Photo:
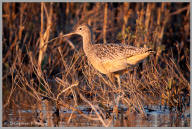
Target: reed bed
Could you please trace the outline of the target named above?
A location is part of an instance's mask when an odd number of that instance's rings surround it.
[[[76,24],[87,23],[92,26],[95,41],[107,43],[115,42],[142,47],[150,47],[157,52],[141,64],[128,70],[121,78],[124,97],[118,99],[118,103],[123,104],[128,110],[124,113],[129,114],[134,112],[141,113],[145,117],[144,105],[158,105],[167,106],[171,109],[173,108],[182,113],[189,104],[190,92],[190,63],[189,55],[190,33],[189,29],[190,9],[189,3],[3,3],[3,114],[6,114],[6,109],[15,107],[19,108],[24,107],[32,107],[42,111],[42,105],[45,100],[56,107],[55,113],[47,115],[48,126],[59,126],[58,121],[61,121],[59,112],[63,107],[67,110],[73,110],[67,119],[69,125],[75,111],[88,120],[99,121],[106,127],[111,126],[114,117],[118,117],[118,113],[122,113],[119,107],[115,107],[113,102],[115,94],[119,93],[116,83],[114,84],[104,75],[95,70],[88,62],[83,52],[81,39],[77,36],[70,38],[62,38],[62,34],[71,31]],[[35,126],[45,126],[43,120],[45,116],[40,111],[39,116],[39,121],[34,120]],[[87,106],[93,114],[86,114],[78,108],[82,105]],[[59,119],[50,119],[51,115]]]

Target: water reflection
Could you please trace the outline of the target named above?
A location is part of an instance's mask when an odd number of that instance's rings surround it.
[[[82,126],[103,126],[101,122],[99,121],[93,120],[89,120],[81,116],[78,112],[70,110],[62,109],[60,111],[58,110],[53,106],[46,106],[46,104],[44,104],[41,112],[40,110],[34,108],[22,109],[6,109],[3,113],[3,126],[28,126],[26,127],[35,126],[57,126],[61,127],[66,126],[73,126],[77,127]],[[147,117],[145,118],[139,114],[131,112],[127,112],[129,111],[125,108],[122,108],[121,112],[119,113],[118,117],[114,117],[113,121],[112,121],[110,126],[121,127],[157,127],[175,127],[173,126],[180,127],[186,127],[190,126],[190,113],[189,108],[183,113],[178,113],[174,110],[170,111],[167,107],[153,106],[144,107]],[[92,116],[96,116],[94,112],[90,112],[88,107],[84,106],[79,106],[78,108],[83,111],[83,112]],[[110,121],[111,116],[106,120]],[[41,114],[43,119],[41,120],[40,118]],[[111,112],[110,115],[112,114]]]

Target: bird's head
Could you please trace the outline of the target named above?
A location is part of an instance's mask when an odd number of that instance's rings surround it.
[[[74,34],[77,34],[82,36],[83,38],[83,36],[91,33],[91,31],[90,27],[86,24],[81,24],[83,25],[79,25],[75,27],[74,26],[74,31],[70,33],[65,35],[66,36],[70,36]]]

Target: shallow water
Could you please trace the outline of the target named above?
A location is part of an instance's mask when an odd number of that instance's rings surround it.
[[[3,107],[3,118],[2,125],[5,127],[20,127],[43,126],[48,126],[48,127],[52,126],[67,127],[71,126],[75,127],[88,126],[92,126],[96,127],[103,126],[102,122],[98,120],[90,120],[82,116],[82,115],[75,111],[70,110],[61,106],[58,113],[56,110],[55,104],[46,99],[41,101],[41,106],[35,101],[31,99],[28,95],[18,91],[16,95],[12,98],[8,106]],[[113,117],[113,113],[109,111],[113,109],[108,109],[110,114],[104,114],[108,117],[104,118],[105,123],[110,122],[109,126],[114,127],[190,127],[190,105],[185,105],[182,112],[178,112],[178,110],[174,109],[170,109],[166,106],[156,105],[149,105],[144,107],[146,118],[144,118],[141,114],[133,112],[129,112],[129,110],[126,106],[121,104],[119,109],[119,113],[117,117]],[[75,108],[83,112],[84,115],[91,117],[97,117],[94,111],[91,112],[91,108],[88,106],[80,104]],[[101,108],[104,113],[107,112],[105,109]],[[6,96],[6,92],[4,92],[4,96]],[[70,105],[74,105],[73,103]]]
[[[73,126],[77,127],[82,126],[103,126],[101,122],[97,120],[97,121],[93,120],[89,120],[85,118],[78,113],[74,111],[70,110],[62,109],[59,112],[59,117],[56,116],[55,112],[55,108],[56,107],[52,106],[47,107],[44,105],[42,112],[43,116],[43,119],[42,124],[39,119],[39,115],[40,111],[36,109],[13,109],[15,110],[10,109],[6,109],[3,114],[3,126],[28,126],[26,127],[33,126],[57,126],[61,127],[68,126]],[[186,109],[184,113],[178,113],[173,109],[170,111],[167,107],[153,106],[155,105],[151,106],[146,106],[145,108],[145,112],[147,117],[144,119],[140,114],[134,113],[126,113],[127,108],[124,108],[117,118],[115,117],[111,121],[110,126],[127,127],[181,127],[189,127],[190,125],[190,108]],[[96,116],[94,112],[89,112],[89,108],[85,106],[79,106],[78,109],[79,109],[84,113],[89,115]],[[106,119],[105,123],[106,122],[110,121],[110,119]]]

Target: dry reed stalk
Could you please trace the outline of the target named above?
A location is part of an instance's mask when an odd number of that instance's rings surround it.
[[[29,85],[28,80],[27,82],[23,75],[20,75],[24,73],[21,73],[21,74],[17,71],[18,72],[18,76],[19,76],[18,80],[21,84],[16,83],[16,87],[17,85],[21,90],[25,92],[29,95],[36,99],[37,101],[41,101],[40,97],[39,92],[37,92],[34,88]],[[32,91],[27,90],[27,86],[28,88]]]
[[[71,85],[71,86],[68,87],[63,90],[57,95],[56,100],[57,101],[61,95],[62,94],[68,90],[71,89],[72,91],[72,87],[77,86],[78,86],[79,83],[77,81],[76,83]],[[62,81],[62,80],[57,77],[56,79],[56,83],[57,82],[61,85],[65,87],[66,87],[66,83]],[[67,83],[67,85],[68,85],[68,84]]]
[[[189,89],[190,83],[185,79],[185,77],[183,76],[183,74],[180,69],[177,65],[174,60],[170,58],[171,64],[168,64],[168,66],[170,66],[171,69],[171,68],[174,74],[177,77],[178,80],[180,80],[180,82],[184,82]],[[175,70],[172,69],[175,68]],[[172,66],[169,65],[172,65]],[[177,74],[178,71],[178,74]],[[172,66],[174,66],[172,67]]]
[[[24,74],[22,67],[22,63],[20,62],[19,66],[20,64],[19,68],[20,67],[19,69],[15,69],[16,71],[16,75],[18,76],[17,80],[18,79],[17,81],[21,83],[19,84],[20,83],[16,83],[17,86],[30,95],[38,100],[40,100],[39,96],[38,95],[38,94],[34,88],[30,86]],[[28,85],[29,87],[33,92],[34,93],[30,93],[29,90],[28,92],[26,88]],[[17,55],[16,59],[18,57]],[[14,65],[13,68],[15,67]],[[20,86],[21,85],[23,86]]]
[[[150,3],[147,4],[146,16],[145,23],[145,27],[147,30],[148,31],[149,24],[151,15],[151,10],[152,12],[151,8],[152,4]]]
[[[185,7],[177,10],[178,11],[173,12],[169,14],[171,16],[179,14],[186,10],[188,10],[189,13],[190,6],[189,5]]]
[[[123,4],[123,22],[124,20],[122,27],[122,33],[123,39],[124,41],[121,43],[125,43],[125,37],[126,37],[125,34],[125,30],[128,20],[130,16],[130,12],[129,9],[130,3],[126,2],[124,3]]]
[[[157,11],[157,25],[160,26],[161,20],[161,16],[162,12],[161,14],[161,8],[158,8]]]
[[[106,31],[107,27],[108,22],[107,24],[108,17],[107,19],[108,15],[108,3],[105,3],[104,6],[104,17],[103,30],[103,43],[105,44],[107,42],[106,39],[106,34],[107,32],[106,33],[107,29]]]
[[[160,29],[158,33],[158,40],[156,41],[159,41],[155,44],[159,47],[157,47],[156,55],[156,59],[155,62],[157,62],[159,58],[159,56],[160,56],[162,51],[160,47],[159,46],[160,46],[163,39],[163,36],[165,28],[169,18],[169,10],[164,10],[165,6],[164,2],[163,4],[162,2],[161,11],[162,12],[164,13],[164,19]],[[160,19],[157,20],[160,21],[161,17],[159,16]]]
[[[47,44],[44,43],[48,41],[51,29],[52,23],[53,7],[52,8],[53,3],[50,3],[50,6],[49,15],[47,9],[45,5],[46,4],[42,2],[41,5],[41,27],[40,38],[40,42],[39,46],[40,50],[39,50],[38,65],[39,69],[41,69],[41,63],[43,58],[44,52],[45,52],[47,48]],[[44,21],[43,23],[44,17],[44,11],[45,9],[45,13],[47,18],[47,27],[44,33]]]
[[[41,48],[39,51],[38,64],[39,68],[40,68],[43,56],[42,58],[43,55],[43,51],[42,48],[44,45],[43,33],[44,29],[44,21],[43,16],[44,18],[44,13],[43,8],[44,4],[45,3],[41,2],[41,25],[40,38],[40,45],[39,43],[40,47],[38,48]]]
[[[143,116],[144,114],[145,116],[143,105],[141,103],[141,98],[143,97],[141,91],[140,90],[136,90],[138,89],[137,86],[139,86],[138,83],[134,82],[132,83],[130,83],[129,86],[129,92],[128,93],[132,96],[132,100],[131,101],[127,99],[127,100],[124,98],[126,101],[127,102],[131,102],[135,108],[136,110],[139,106],[139,110]],[[136,81],[138,80],[134,80],[132,81]]]
[[[69,15],[70,7],[70,3],[68,1],[66,4],[66,11],[65,12],[67,17]]]
[[[22,33],[24,29],[23,20],[23,15],[25,10],[27,6],[27,4],[25,3],[21,5],[20,10],[20,17],[19,21],[20,19],[19,32],[19,39],[20,41],[22,37]]]
[[[168,6],[168,4],[162,3],[161,10],[162,14],[163,12],[164,14],[165,19],[163,21],[159,35],[158,39],[159,38],[161,40],[163,36],[166,23],[167,23],[169,16],[169,10],[165,10],[165,8],[164,10],[165,6]],[[162,42],[158,42],[160,43]],[[157,44],[159,45],[161,44]]]
[[[111,122],[111,121],[107,123],[105,123],[103,119],[99,113],[98,112],[95,106],[93,106],[93,104],[89,101],[80,93],[79,89],[77,89],[78,93],[83,101],[84,101],[90,105],[91,107],[95,112],[97,116],[103,125],[103,126],[108,127],[109,127],[109,126]]]
[[[144,36],[145,40],[145,44],[146,43],[148,42],[149,32],[149,22],[151,25],[153,20],[151,18],[152,7],[153,8],[152,6],[156,5],[153,3],[148,3],[147,6],[146,14],[145,23],[145,28],[147,33],[145,37]],[[150,22],[151,20],[151,24]]]
[[[14,85],[16,81],[18,76],[13,77],[15,76],[13,75],[15,67],[15,66],[14,64],[11,71],[12,77],[12,85],[10,93],[7,99],[7,102],[4,104],[3,105],[4,110],[10,103],[10,100],[16,88],[16,86]]]
[[[139,12],[139,5],[137,5],[138,7],[137,11],[136,9],[137,13],[136,25],[135,36],[136,38],[134,44],[135,42],[135,46],[140,47],[141,44],[139,43],[142,43],[143,39],[143,35],[141,35],[142,28],[142,24],[144,19],[144,9],[142,8]]]
[[[40,91],[43,93],[47,94],[47,93],[51,96],[46,96],[48,97],[54,96],[54,95],[51,90],[48,83],[44,77],[44,76],[42,72],[42,70],[41,72],[36,64],[37,64],[35,61],[35,59],[33,59],[32,53],[29,53],[29,55],[32,66],[34,73],[36,76],[41,86],[42,85],[44,87],[46,91],[41,90],[43,89],[38,89],[37,93],[39,93],[40,95],[44,96],[46,95],[41,94],[40,93]]]
[[[27,93],[33,97],[38,101],[40,102],[41,100],[41,96],[43,96],[47,97],[51,99],[54,99],[53,96],[54,98],[54,95],[51,90],[49,84],[48,84],[43,76],[43,74],[40,74],[39,76],[38,66],[35,66],[34,61],[34,59],[32,59],[32,54],[29,53],[30,60],[32,65],[32,69],[34,70],[34,74],[35,74],[40,84],[44,86],[43,87],[47,90],[45,91],[44,91],[40,89],[40,92],[39,90],[37,91],[32,85],[31,87],[31,82],[27,80],[27,78],[25,76],[23,70],[22,72],[22,68],[20,71],[16,69],[17,75],[20,77],[18,78],[19,82],[22,84],[22,88],[20,85],[21,84],[16,84],[17,86],[21,88],[21,91],[22,90]],[[27,87],[31,90],[32,91],[30,91],[26,89]],[[41,81],[42,79],[43,83]]]
[[[18,39],[18,37],[16,36],[13,43],[11,45],[9,49],[3,58],[3,62],[5,62],[11,53],[12,49],[13,50],[17,43]]]

